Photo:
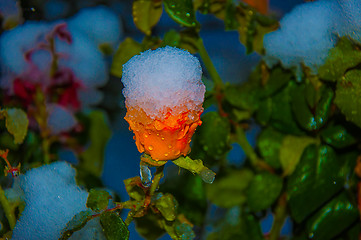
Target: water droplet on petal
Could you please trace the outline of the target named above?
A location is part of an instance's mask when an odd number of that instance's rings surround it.
[[[150,145],[148,148],[151,152],[154,148],[153,147],[153,146]]]
[[[149,136],[146,134],[144,134],[144,137],[147,138]]]
[[[163,137],[160,139],[163,141],[166,139]]]
[[[165,153],[164,156],[166,157],[170,154],[167,153]]]
[[[171,149],[172,147],[172,145],[168,145],[168,148]]]

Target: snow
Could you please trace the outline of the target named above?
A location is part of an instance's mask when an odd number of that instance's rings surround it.
[[[280,60],[283,66],[287,68],[296,67],[300,72],[300,64],[304,64],[309,67],[315,74],[319,66],[323,65],[330,49],[334,47],[337,42],[338,37],[348,36],[361,43],[361,2],[354,0],[348,0],[344,1],[338,0],[319,0],[321,1],[310,2],[299,5],[295,8],[281,20],[279,29],[264,36],[264,46],[266,50],[265,62],[271,67]]]
[[[28,21],[22,25],[17,26],[17,27],[10,31],[6,31],[1,35],[0,40],[0,57],[1,61],[2,69],[12,72],[16,74],[19,74],[26,70],[28,64],[25,62],[24,53],[32,48],[36,46],[39,41],[44,40],[45,34],[51,30],[52,26],[45,22]]]
[[[47,105],[47,111],[49,115],[48,114],[47,124],[52,134],[58,134],[62,132],[66,132],[70,130],[75,126],[77,122],[75,118],[71,112],[69,110],[62,106],[57,104],[51,104]]]
[[[120,19],[110,8],[103,6],[99,6],[95,8],[89,8],[83,9],[76,14],[75,16],[68,20],[68,25],[70,30],[76,30],[85,34],[91,39],[92,39],[97,46],[101,44],[107,43],[113,46],[115,46],[119,40],[122,34],[123,29],[121,24]]]
[[[131,58],[123,67],[122,81],[125,87],[123,93],[126,99],[126,104],[128,108],[141,108],[151,118],[163,119],[165,114],[170,111],[175,115],[188,110],[200,111],[204,99],[205,87],[201,80],[202,70],[198,59],[185,50],[167,46],[167,47],[150,50],[144,52]]]
[[[24,210],[14,229],[12,237],[13,240],[22,239],[26,239],[30,240],[41,239],[45,240],[58,239],[61,235],[62,228],[65,228],[66,224],[73,216],[81,211],[86,210],[86,202],[88,194],[85,190],[80,189],[76,184],[75,179],[75,170],[67,162],[56,162],[49,165],[45,165],[41,167],[32,169],[20,177],[20,185],[25,194],[25,201],[26,205]]]

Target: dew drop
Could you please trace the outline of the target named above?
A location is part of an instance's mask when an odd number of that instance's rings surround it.
[[[163,137],[160,139],[163,141],[166,139]]]
[[[173,4],[172,3],[171,8],[175,8],[175,4]]]
[[[143,135],[145,136],[143,137],[148,138],[148,135],[146,134]]]
[[[159,136],[159,133],[155,134],[158,136]]]
[[[170,154],[167,153],[165,153],[164,156],[166,157]]]
[[[148,148],[151,152],[153,150],[153,146],[150,145]]]
[[[186,16],[189,17],[190,17],[190,13],[186,13]]]
[[[168,148],[171,149],[172,147],[172,145],[168,145]]]

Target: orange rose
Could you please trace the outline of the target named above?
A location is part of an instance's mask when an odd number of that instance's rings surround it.
[[[191,138],[195,131],[197,126],[201,125],[200,115],[203,111],[187,111],[177,115],[172,115],[171,113],[167,113],[164,120],[152,119],[148,117],[142,109],[127,108],[127,114],[125,118],[129,124],[131,129],[135,134],[134,138],[139,152],[144,152],[150,155],[155,160],[170,160],[175,159],[182,155],[185,156],[190,152],[190,146]],[[138,117],[131,117],[136,116]]]
[[[205,87],[201,80],[201,68],[198,60],[186,51],[175,48],[166,47],[151,51],[147,51],[134,57],[127,63],[123,67],[123,75],[122,80],[125,86],[123,93],[126,98],[127,113],[125,119],[129,124],[131,129],[135,134],[134,138],[139,152],[144,152],[150,155],[154,160],[159,161],[172,160],[182,156],[186,156],[190,151],[190,146],[191,138],[197,128],[201,123],[200,116],[203,111],[202,105],[205,91]]]

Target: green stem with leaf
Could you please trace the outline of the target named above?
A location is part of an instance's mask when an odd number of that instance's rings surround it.
[[[153,179],[152,184],[150,187],[149,191],[146,196],[143,204],[137,203],[135,205],[136,207],[134,208],[129,212],[127,217],[125,221],[124,221],[126,225],[129,225],[132,221],[135,216],[142,211],[146,210],[148,207],[151,201],[151,199],[158,187],[161,179],[164,175],[163,171],[164,169],[164,165],[162,165],[157,167],[156,172]]]
[[[10,204],[8,200],[5,195],[5,193],[1,186],[0,187],[0,202],[2,206],[5,213],[5,215],[9,223],[10,228],[11,230],[15,227],[16,221],[15,215],[13,211],[13,209]]]

